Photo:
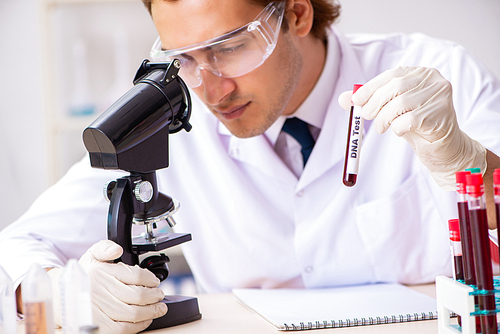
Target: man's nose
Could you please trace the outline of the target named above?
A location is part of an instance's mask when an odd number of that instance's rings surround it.
[[[204,93],[204,98],[207,104],[214,106],[219,104],[236,89],[236,84],[232,78],[227,78],[221,77],[205,69],[201,68],[200,71],[200,75],[202,82]]]

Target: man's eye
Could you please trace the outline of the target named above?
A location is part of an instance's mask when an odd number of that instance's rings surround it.
[[[187,54],[180,54],[174,58],[178,58],[181,60],[181,64],[183,62],[191,61],[195,59],[191,56]]]
[[[217,53],[225,55],[230,55],[238,52],[245,48],[245,44],[239,44],[234,46],[228,47],[219,48],[217,51]]]

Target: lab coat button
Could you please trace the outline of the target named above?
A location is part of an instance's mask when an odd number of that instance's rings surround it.
[[[304,195],[304,191],[302,190],[300,190],[300,191],[296,193],[297,198],[298,197],[302,197]]]
[[[308,266],[305,268],[305,272],[307,273],[311,273],[313,271],[313,267],[312,266]]]
[[[230,154],[231,156],[235,158],[237,158],[239,155],[239,149],[237,147],[233,147],[232,149],[231,147]]]

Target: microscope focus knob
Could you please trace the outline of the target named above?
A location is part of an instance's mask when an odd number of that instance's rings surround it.
[[[146,258],[141,262],[139,266],[146,269],[150,270],[160,281],[164,281],[169,275],[169,270],[167,262],[171,262],[170,261],[169,257],[162,253],[158,255],[154,255]]]
[[[112,193],[117,183],[116,181],[111,181],[104,185],[103,192],[104,198],[109,202],[111,201]]]
[[[143,203],[147,203],[148,202],[152,199],[153,195],[153,188],[152,184],[148,181],[139,181],[135,186],[134,190],[134,194],[137,200]]]

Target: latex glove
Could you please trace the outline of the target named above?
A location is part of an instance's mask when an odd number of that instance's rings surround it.
[[[348,91],[341,94],[338,101],[344,109],[349,110],[351,103],[362,106],[362,116],[369,120],[374,119],[373,125],[378,133],[384,133],[390,126],[395,134],[406,139],[422,163],[427,167],[435,181],[445,190],[455,190],[455,172],[474,167],[480,167],[483,173],[486,169],[486,150],[480,143],[467,136],[458,126],[452,100],[452,86],[436,69],[417,67],[399,67],[382,73],[364,85],[354,94]]]
[[[131,266],[121,263],[110,262],[122,256],[123,251],[121,246],[109,240],[102,240],[90,247],[88,251],[79,259],[79,264],[89,277],[91,282],[93,313],[94,321],[99,327],[99,333],[137,333],[147,328],[151,323],[153,319],[165,315],[167,311],[166,305],[160,302],[164,297],[163,291],[157,287],[161,283],[153,273],[138,266]],[[62,321],[59,299],[59,279],[64,268],[53,268],[47,272],[51,278],[54,298],[54,316],[56,325],[61,325]]]

